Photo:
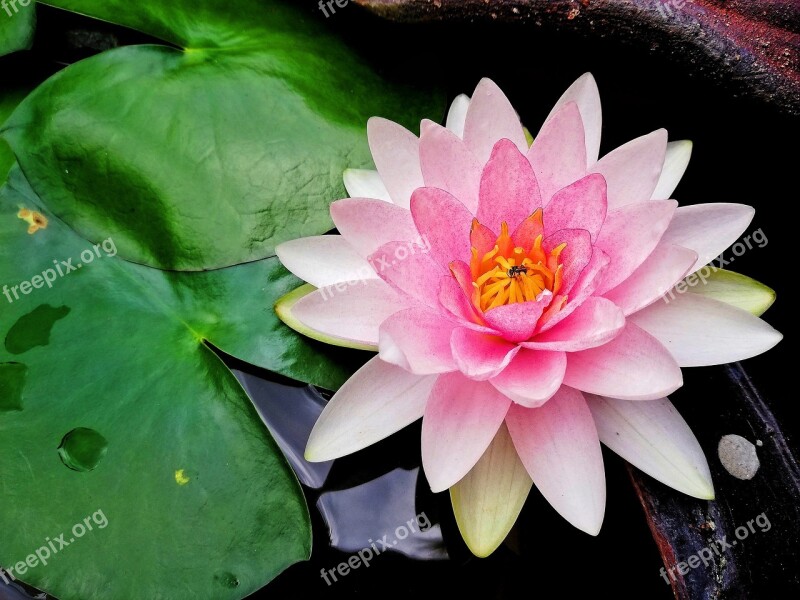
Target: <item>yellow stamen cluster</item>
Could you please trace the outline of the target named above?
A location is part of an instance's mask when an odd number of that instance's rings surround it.
[[[561,288],[562,268],[558,258],[566,246],[565,242],[547,252],[542,248],[543,238],[542,233],[537,234],[529,248],[515,245],[509,233],[507,222],[501,224],[501,232],[493,248],[481,256],[478,249],[473,246],[470,267],[474,286],[473,301],[474,305],[484,312],[502,305],[535,300],[545,289],[556,295]],[[541,211],[530,218],[537,218],[541,224]],[[473,231],[478,224],[473,222]]]

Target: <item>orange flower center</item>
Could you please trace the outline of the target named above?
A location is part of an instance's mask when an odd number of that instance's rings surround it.
[[[536,300],[543,291],[548,290],[555,296],[561,288],[562,268],[559,257],[567,244],[563,243],[553,248],[548,252],[542,247],[543,239],[542,209],[538,209],[515,231],[516,242],[509,233],[508,224],[503,221],[500,234],[491,248],[486,242],[485,235],[486,229],[474,218],[471,231],[472,253],[470,268],[473,282],[473,304],[483,312],[502,305]]]

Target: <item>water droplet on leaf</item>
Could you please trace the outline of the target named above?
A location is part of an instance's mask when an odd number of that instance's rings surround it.
[[[71,469],[81,472],[93,471],[99,464],[107,452],[108,442],[101,434],[90,428],[79,427],[66,434],[58,448],[59,455],[63,463]]]

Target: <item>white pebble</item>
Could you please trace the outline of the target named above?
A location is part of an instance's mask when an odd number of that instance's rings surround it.
[[[730,434],[722,437],[719,442],[718,451],[719,458],[724,468],[733,476],[739,479],[745,480],[749,480],[753,478],[760,467],[760,463],[756,451],[756,447],[746,439],[738,435]]]

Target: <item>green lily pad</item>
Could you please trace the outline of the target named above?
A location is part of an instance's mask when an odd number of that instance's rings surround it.
[[[0,96],[0,123],[4,122],[24,98],[30,90],[19,87],[14,89],[9,89],[7,85]],[[0,186],[6,181],[9,172],[16,161],[10,147],[4,140],[0,139]]]
[[[277,0],[140,0],[134,3],[124,0],[57,0],[48,4],[140,30],[179,47],[148,45],[117,48],[72,65],[49,79],[24,101],[7,122],[3,131],[32,186],[52,211],[84,237],[95,242],[113,236],[121,258],[165,269],[184,270],[214,269],[272,256],[278,242],[331,230],[329,202],[346,195],[340,176],[346,167],[366,167],[372,164],[364,130],[369,116],[382,115],[416,129],[421,117],[440,118],[445,98],[438,93],[415,91],[387,82],[324,26],[324,20],[315,7]]]
[[[277,299],[300,283],[273,258],[211,272],[185,273],[161,271],[118,259],[111,237],[93,246],[44,208],[17,167],[0,193],[0,234],[7,259],[0,262],[0,389],[6,397],[0,403],[0,472],[3,483],[3,502],[0,511],[0,565],[12,569],[11,574],[64,600],[209,597],[243,599],[290,565],[309,556],[311,539],[309,517],[300,486],[240,385],[210,346],[292,376],[306,371],[317,384],[335,388],[353,370],[333,363],[318,343],[304,339],[279,322],[271,307]],[[33,567],[21,564],[63,533],[69,545]],[[39,211],[48,224],[31,233],[19,210]]]
[[[8,0],[0,6],[0,56],[21,50],[30,49],[35,31],[36,19],[35,4],[34,0]]]

